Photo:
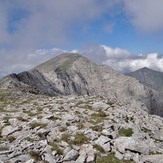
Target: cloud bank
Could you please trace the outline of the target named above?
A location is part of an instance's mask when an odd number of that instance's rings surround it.
[[[1,50],[0,53],[0,57],[4,59],[0,61],[0,75],[1,77],[8,74],[13,72],[17,73],[22,71],[26,71],[33,68],[34,67],[62,53],[78,53],[83,55],[92,60],[98,64],[103,64],[107,65],[116,70],[123,73],[134,71],[141,68],[146,67],[159,71],[163,71],[163,56],[160,56],[156,53],[143,54],[139,54],[135,55],[128,51],[124,49],[118,47],[114,48],[104,45],[99,45],[95,43],[90,43],[85,45],[79,49],[75,49],[70,51],[62,49],[55,48],[48,50],[42,49],[34,51],[29,52],[21,51],[17,51],[9,53],[7,51],[7,56],[5,50]]]
[[[163,30],[163,21],[162,17],[163,13],[162,7],[163,5],[163,1],[161,0],[131,0],[122,0],[123,2],[124,7],[124,11],[126,14],[128,18],[136,29],[142,32],[147,33],[156,32],[162,30]]]
[[[6,0],[4,1],[0,1],[0,25],[1,23],[0,30],[0,45],[6,45],[6,47],[15,48],[19,48],[23,49],[32,48],[52,47],[66,43],[71,41],[71,37],[73,34],[75,27],[79,29],[80,31],[84,31],[89,24],[93,21],[98,21],[101,16],[109,11],[116,2],[112,2],[111,0],[104,0],[102,4],[99,0],[68,0],[70,1],[64,0],[47,0],[49,1],[41,0],[16,0],[14,1]]]
[[[17,49],[18,48],[24,49],[41,48],[56,47],[67,43],[73,41],[71,37],[74,33],[76,27],[81,32],[90,31],[93,27],[91,22],[97,22],[103,19],[104,22],[102,31],[103,30],[111,34],[116,26],[116,20],[109,22],[107,16],[114,18],[118,15],[122,15],[126,16],[126,19],[130,21],[133,26],[140,31],[146,33],[155,32],[159,31],[163,29],[163,20],[162,18],[163,12],[162,8],[163,4],[162,0],[122,0],[103,0],[102,2],[98,0],[69,0],[67,4],[67,0],[48,0],[48,2],[44,0],[17,0],[13,1],[7,0],[2,0],[0,3],[0,37],[0,47],[11,48]]]
[[[163,12],[162,8],[163,4],[163,0],[113,0],[102,0],[104,1],[96,0],[69,0],[67,4],[67,0],[48,0],[48,2],[44,0],[0,0],[0,50],[0,77],[10,73],[27,70],[61,53],[66,52],[66,50],[55,48],[51,49],[51,47],[61,47],[66,45],[67,48],[74,40],[74,33],[81,33],[86,35],[94,26],[93,22],[97,22],[103,20],[104,22],[102,30],[106,31],[111,34],[116,26],[116,21],[115,17],[122,14],[124,18],[132,24],[134,28],[143,33],[156,33],[163,30],[163,20],[162,18]],[[100,64],[106,64],[119,71],[124,72],[132,71],[144,67],[148,67],[156,70],[163,71],[163,58],[158,53],[142,54],[133,55],[132,53],[120,47],[114,48],[104,45],[100,45],[93,43],[83,45],[80,49],[69,51],[70,52],[77,52],[82,54]],[[111,22],[107,21],[108,17],[112,17],[115,21]],[[41,50],[45,48],[50,50]]]

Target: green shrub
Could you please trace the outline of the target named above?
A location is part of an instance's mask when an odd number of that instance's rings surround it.
[[[76,145],[81,145],[85,143],[88,143],[88,138],[82,133],[76,133],[75,137],[76,138],[69,143]]]
[[[29,155],[36,161],[41,161],[41,159],[39,153],[39,152],[33,150],[29,152]]]
[[[121,163],[119,159],[115,157],[114,153],[109,153],[111,154],[107,154],[109,155],[105,157],[101,157],[97,158],[96,163]]]
[[[35,139],[30,137],[26,137],[25,139],[30,142],[34,142],[35,140]]]
[[[94,131],[96,131],[101,132],[103,129],[101,125],[96,125],[89,127]]]
[[[39,126],[42,128],[44,128],[48,125],[44,123],[34,122],[36,123],[31,123],[30,125],[31,129],[33,129]]]
[[[133,132],[132,128],[126,128],[128,129],[122,128],[118,131],[118,135],[120,136],[124,136],[128,137],[132,136]]]
[[[72,135],[65,133],[63,135],[62,133],[61,140],[62,140],[68,143],[70,140],[70,136]]]
[[[30,111],[23,111],[23,113],[27,114],[29,116],[36,116],[38,114],[36,113],[35,113],[29,110]]]
[[[28,122],[28,119],[27,119],[23,117],[17,117],[18,120],[24,122]]]
[[[59,128],[60,132],[63,132],[67,130],[67,127],[61,127]]]
[[[51,142],[48,144],[52,146],[52,150],[56,151],[58,153],[56,154],[62,155],[63,154],[63,150],[54,142]]]
[[[10,136],[9,135],[8,140],[10,143],[14,141],[16,138],[14,136]]]
[[[100,146],[96,144],[92,146],[97,150],[102,153],[105,153],[105,150]]]

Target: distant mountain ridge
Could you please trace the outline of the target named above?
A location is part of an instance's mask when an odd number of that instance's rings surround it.
[[[5,88],[20,88],[26,90],[34,91],[32,92],[40,93],[51,96],[70,95],[96,95],[103,96],[117,100],[121,101],[126,104],[136,108],[141,108],[148,111],[150,113],[159,115],[163,116],[162,108],[163,104],[163,99],[160,97],[158,92],[147,87],[146,87],[134,78],[127,76],[116,71],[107,66],[103,65],[98,65],[93,62],[85,57],[79,54],[71,53],[64,53],[46,62],[41,64],[29,71],[24,72],[17,74],[11,74],[5,77],[0,80],[0,87]]]
[[[145,67],[136,71],[125,74],[125,75],[136,78],[139,82],[153,89],[162,93],[163,93],[163,72],[159,72]]]

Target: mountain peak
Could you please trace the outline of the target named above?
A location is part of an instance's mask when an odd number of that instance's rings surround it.
[[[115,99],[119,100],[134,107],[139,107],[144,110],[148,110],[150,113],[154,113],[159,114],[163,116],[163,113],[159,109],[162,104],[157,100],[159,102],[151,102],[152,98],[156,99],[157,93],[151,97],[150,88],[146,88],[136,80],[130,77],[127,77],[124,75],[115,71],[107,66],[100,66],[88,59],[79,54],[73,53],[64,53],[41,64],[29,71],[17,74],[13,77],[9,78],[7,84],[3,84],[2,80],[0,80],[0,85],[6,88],[25,87],[25,89],[29,88],[33,88],[37,91],[43,94],[51,96],[70,95],[97,95]]]
[[[137,79],[138,81],[144,85],[149,87],[157,91],[162,92],[163,92],[163,73],[155,70],[150,69],[146,67],[143,68],[133,72],[125,74],[128,76],[130,76]]]
[[[57,71],[64,71],[71,67],[71,66],[73,63],[74,62],[80,58],[83,57],[83,56],[77,53],[64,53],[62,54],[57,56],[43,63],[32,69],[32,70],[35,69],[36,69],[42,72]]]

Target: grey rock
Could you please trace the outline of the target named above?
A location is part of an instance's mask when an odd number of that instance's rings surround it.
[[[45,161],[48,161],[50,163],[56,163],[56,161],[52,155],[53,154],[48,153],[44,153],[44,155],[45,159],[44,157]]]
[[[92,105],[92,109],[96,110],[100,109],[105,110],[107,110],[110,106],[105,103],[101,102],[96,102]]]
[[[115,157],[116,157],[120,160],[122,160],[124,156],[124,155],[117,151],[115,153]]]
[[[108,152],[112,149],[110,147],[110,143],[108,143],[112,140],[105,136],[100,136],[95,142],[95,144],[99,145],[106,151]]]
[[[140,161],[140,157],[138,153],[136,153],[133,157],[132,159],[137,163],[141,162]]]
[[[84,154],[85,152],[87,157],[86,162],[90,162],[95,161],[95,153],[92,145],[90,144],[83,144],[81,147],[81,153],[83,150]]]
[[[76,160],[79,155],[79,154],[76,150],[72,149],[72,150],[68,152],[64,158],[64,161],[69,161]]]
[[[82,150],[79,154],[79,156],[76,161],[76,163],[85,163],[85,162],[87,158],[87,154],[83,151]]]
[[[97,65],[93,62],[86,58],[78,54],[73,54],[65,53],[54,58],[46,62],[41,64],[29,71],[17,74],[13,74],[3,78],[0,81],[0,87],[11,88],[22,88],[27,89],[31,88],[38,91],[32,91],[35,92],[45,94],[50,96],[67,95],[94,95],[107,96],[105,97],[116,99],[126,104],[129,104],[133,107],[138,107],[149,112],[149,113],[156,114],[163,116],[162,108],[163,104],[163,97],[159,95],[158,91],[151,90],[151,88],[146,87],[133,78],[124,75],[115,71],[107,66],[101,65]],[[107,108],[107,104],[100,105],[105,109]]]
[[[162,163],[163,161],[163,155],[144,155],[143,157],[142,155],[141,161],[143,162],[156,163]]]
[[[35,162],[34,159],[31,159],[25,162],[26,163],[34,163]]]
[[[117,148],[121,153],[125,153],[125,150],[135,151],[135,152],[143,154],[148,155],[150,151],[150,147],[148,146],[147,142],[138,140],[138,139],[131,137],[120,137],[116,139],[115,140],[115,144],[114,142],[115,148]]]

